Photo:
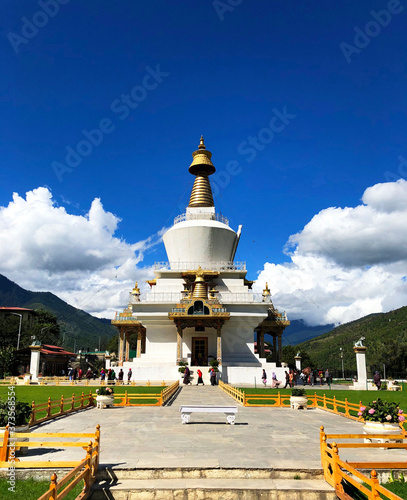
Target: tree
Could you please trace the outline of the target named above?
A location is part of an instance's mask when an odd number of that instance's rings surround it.
[[[32,327],[25,337],[24,341],[24,348],[31,344],[31,337],[34,336],[43,344],[58,345],[60,338],[60,328],[57,317],[51,313],[43,309],[39,309],[35,311],[36,313],[36,323]]]
[[[0,378],[3,378],[11,373],[14,360],[14,347],[3,347],[1,348],[0,349]]]

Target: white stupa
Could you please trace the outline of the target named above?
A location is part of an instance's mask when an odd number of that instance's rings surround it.
[[[198,149],[194,152],[189,171],[195,178],[188,207],[185,213],[175,218],[173,226],[165,233],[163,238],[168,259],[166,263],[155,263],[155,279],[148,281],[151,290],[142,295],[137,284],[131,293],[128,308],[117,314],[112,323],[119,328],[119,364],[125,373],[131,368],[134,380],[175,380],[179,377],[178,361],[188,362],[192,371],[200,367],[205,375],[208,371],[208,363],[214,358],[219,361],[219,370],[221,379],[232,384],[253,383],[255,377],[259,382],[263,368],[270,372],[275,371],[279,380],[284,380],[284,370],[281,366],[281,338],[284,328],[289,325],[285,313],[279,313],[273,306],[268,286],[258,295],[251,290],[253,282],[246,280],[246,265],[242,262],[233,262],[241,232],[241,226],[235,231],[230,227],[227,219],[216,213],[209,178],[216,171],[211,159],[212,154],[206,150],[202,136]],[[265,364],[264,333],[270,333],[273,337],[273,362]],[[138,336],[136,357],[130,360],[128,337],[136,331]],[[258,353],[255,353],[254,331],[257,335]]]

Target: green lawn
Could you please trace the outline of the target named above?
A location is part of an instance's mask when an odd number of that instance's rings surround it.
[[[18,468],[16,471],[16,477],[14,491],[9,491],[10,485],[6,479],[0,478],[0,498],[5,499],[7,498],[12,499],[36,500],[49,490],[50,481],[35,481],[31,479],[25,480],[18,479]],[[83,488],[83,480],[65,497],[65,500],[74,500],[80,493]]]

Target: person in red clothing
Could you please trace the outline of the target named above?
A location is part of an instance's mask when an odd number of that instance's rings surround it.
[[[203,386],[204,384],[202,377],[202,371],[199,369],[197,370],[198,380],[196,385],[199,385],[201,382]]]

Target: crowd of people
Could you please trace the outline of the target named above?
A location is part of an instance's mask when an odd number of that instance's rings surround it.
[[[289,371],[285,370],[285,386],[282,381],[278,381],[275,372],[272,371],[271,388],[276,388],[280,387],[285,388],[289,387],[292,388],[296,385],[300,384],[303,385],[310,385],[312,386],[318,384],[323,385],[324,380],[328,385],[332,383],[332,376],[327,368],[324,373],[322,370],[316,370],[306,369],[300,372],[299,370],[291,369]],[[267,375],[265,370],[263,368],[262,377],[263,386],[267,386]]]
[[[106,371],[103,367],[98,375],[97,371],[93,370],[89,367],[85,373],[82,368],[78,368],[70,367],[68,370],[68,377],[70,381],[79,381],[84,379],[89,380],[96,380],[99,376],[101,381],[119,381],[123,382],[124,378],[124,374],[123,369],[120,368],[119,373],[118,371],[117,375],[115,370],[111,368]],[[131,367],[127,374],[127,382],[130,383],[132,378],[132,372]]]

